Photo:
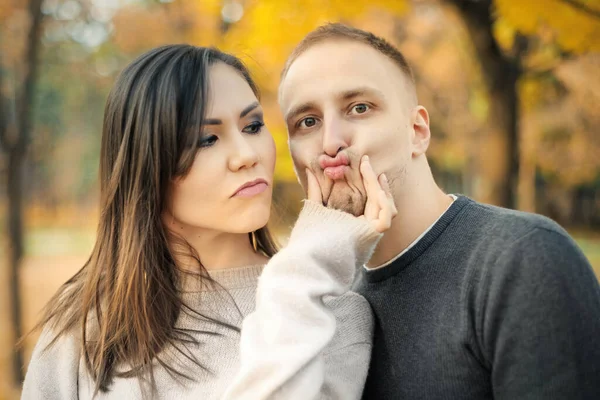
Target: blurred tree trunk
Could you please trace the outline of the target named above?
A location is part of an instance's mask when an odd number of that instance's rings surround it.
[[[22,66],[23,78],[20,85],[16,82],[14,107],[9,107],[9,101],[0,90],[0,142],[2,150],[6,155],[8,161],[7,178],[9,253],[10,282],[11,320],[14,331],[14,336],[17,340],[23,335],[19,274],[19,270],[23,255],[24,244],[23,223],[23,172],[32,123],[32,105],[36,79],[42,19],[41,5],[43,0],[30,0],[28,11],[30,25],[26,41],[25,54]],[[16,384],[20,385],[23,379],[23,351],[15,347],[13,358],[13,372]]]
[[[530,212],[536,212],[536,165],[534,156],[528,152],[522,151],[522,154],[520,162],[518,188],[518,195],[517,208],[520,210]]]
[[[474,195],[482,201],[511,208],[517,207],[517,189],[519,174],[519,101],[517,89],[517,83],[522,72],[520,62],[521,54],[527,45],[526,38],[519,36],[515,39],[514,57],[504,55],[494,38],[491,0],[451,0],[462,17],[474,46],[489,93],[490,109],[488,118],[490,130],[484,141],[485,146],[480,149],[481,186],[475,189]]]

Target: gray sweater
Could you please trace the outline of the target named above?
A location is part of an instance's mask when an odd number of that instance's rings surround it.
[[[363,272],[355,287],[372,305],[376,322],[372,358],[363,399],[600,399],[600,288],[589,263],[574,242],[560,226],[545,217],[483,205],[460,195],[431,230],[407,252],[386,267]]]

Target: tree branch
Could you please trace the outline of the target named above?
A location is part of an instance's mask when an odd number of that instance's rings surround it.
[[[8,124],[7,120],[8,116],[7,115],[7,110],[5,105],[5,101],[4,97],[2,93],[2,74],[0,71],[0,149],[8,153],[8,143],[7,136]]]
[[[6,100],[3,94],[3,72],[0,66],[0,149],[8,153],[8,141],[7,137],[8,125],[8,112],[6,104]],[[0,35],[0,39],[2,38]]]
[[[575,0],[560,0],[560,1],[569,5],[572,7],[593,17],[600,19],[600,10],[597,10],[592,8],[585,4]]]

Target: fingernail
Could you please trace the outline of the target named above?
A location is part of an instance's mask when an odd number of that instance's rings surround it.
[[[384,182],[387,184],[388,183],[388,179],[385,173],[383,174],[382,174]]]
[[[369,156],[367,155],[366,154],[363,158],[364,161],[367,162],[369,161]]]

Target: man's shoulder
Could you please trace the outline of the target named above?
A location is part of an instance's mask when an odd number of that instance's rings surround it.
[[[486,274],[491,281],[507,279],[514,281],[517,275],[520,282],[540,282],[543,276],[556,278],[558,282],[568,279],[595,279],[588,261],[574,240],[558,223],[542,215],[514,210],[473,202],[473,208],[482,214],[481,226],[477,228],[481,234],[481,238],[475,240],[470,247],[471,270],[476,272],[468,276],[475,277],[482,273]]]
[[[514,274],[518,269],[520,273],[534,275],[558,269],[561,273],[570,273],[576,268],[588,268],[588,263],[575,242],[559,224],[547,217],[537,214],[504,208],[472,201],[466,211],[464,222],[456,227],[455,235],[461,239],[460,250],[453,253],[465,259],[465,279],[479,281],[482,275],[486,275],[490,278]]]
[[[508,245],[530,235],[539,235],[543,236],[556,234],[565,238],[569,237],[568,233],[557,223],[548,217],[539,214],[509,209],[492,205],[472,201],[469,207],[466,208],[465,212],[475,218],[477,222],[476,228],[483,234],[476,239],[481,239],[500,244]]]

